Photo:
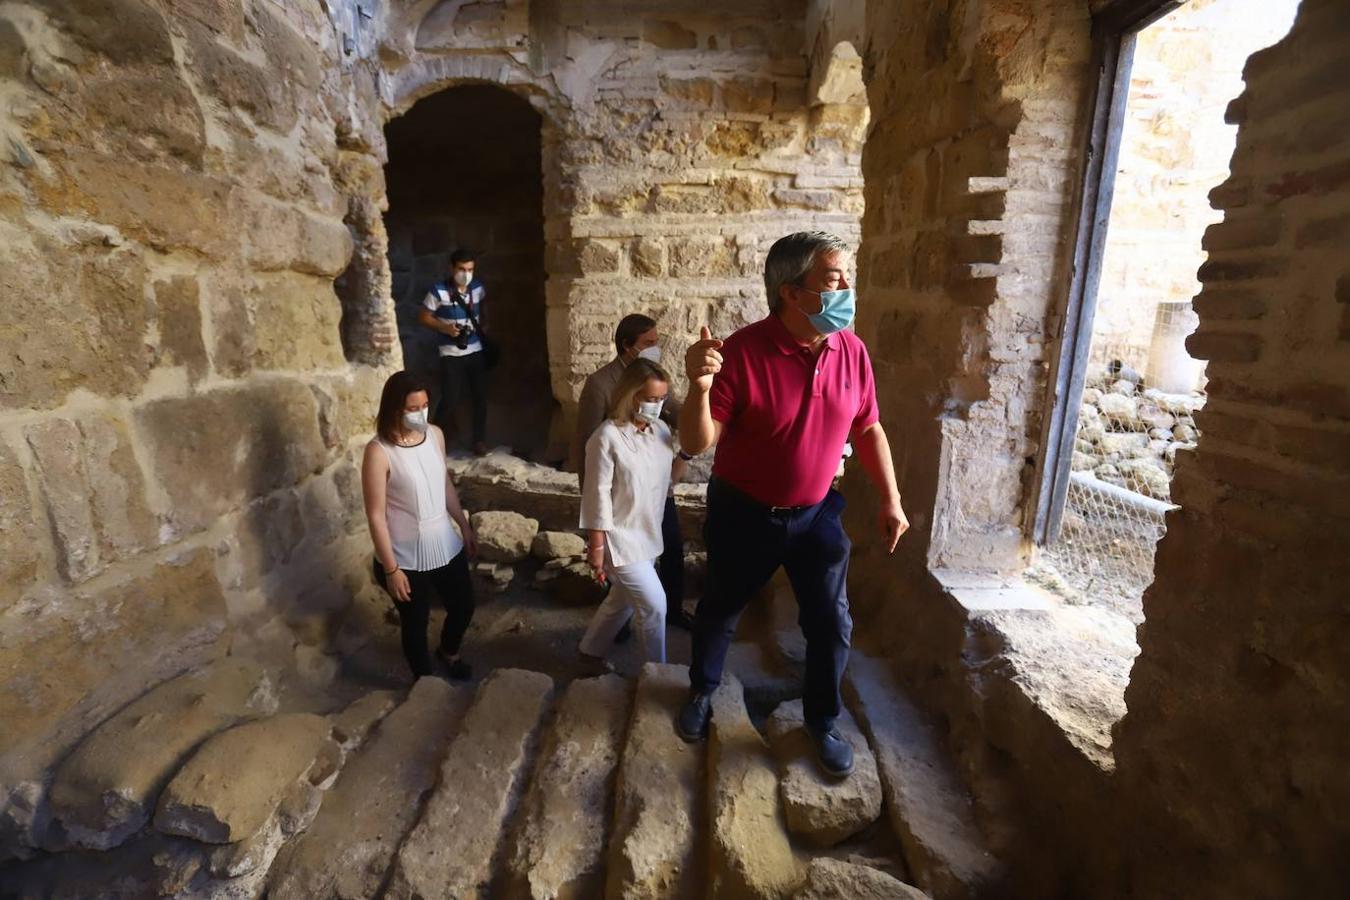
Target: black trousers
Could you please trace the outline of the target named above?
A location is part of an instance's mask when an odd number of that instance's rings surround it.
[[[469,626],[475,609],[472,584],[466,551],[462,550],[449,563],[436,569],[424,571],[404,571],[409,580],[411,596],[407,602],[393,601],[400,620],[402,650],[415,677],[432,674],[432,662],[428,647],[427,631],[433,597],[438,597],[447,612],[440,638],[439,648],[443,653],[453,656],[459,652],[463,637]],[[379,560],[374,561],[376,583],[387,590],[384,572]]]
[[[658,574],[666,596],[668,616],[670,610],[679,608],[683,604],[684,592],[684,562],[683,539],[676,504],[673,496],[667,496],[662,525],[663,548],[658,567]]]
[[[473,444],[485,443],[487,411],[487,384],[488,378],[484,351],[480,351],[464,356],[440,356],[441,386],[441,396],[435,418],[447,435],[455,433],[455,414],[463,398],[467,393],[471,406],[471,440]]]
[[[799,608],[799,624],[807,643],[803,707],[806,724],[821,731],[832,726],[841,711],[840,683],[849,655],[852,627],[846,592],[846,578],[851,544],[839,521],[846,501],[833,489],[816,505],[785,510],[767,508],[716,478],[708,485],[705,539],[708,557],[707,587],[695,611],[690,676],[692,689],[708,693],[719,684],[727,651],[740,616],[752,596],[770,579],[780,566],[785,567]]]

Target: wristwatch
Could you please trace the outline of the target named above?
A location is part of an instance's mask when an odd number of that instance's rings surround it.
[[[687,453],[683,448],[677,448],[676,454],[680,459],[687,462],[691,461],[695,458],[694,454]]]

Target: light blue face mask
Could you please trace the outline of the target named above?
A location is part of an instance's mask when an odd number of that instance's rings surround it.
[[[856,297],[853,288],[832,291],[818,292],[802,288],[821,297],[821,310],[816,314],[806,314],[812,326],[822,335],[829,335],[847,328],[853,321],[856,309]]]

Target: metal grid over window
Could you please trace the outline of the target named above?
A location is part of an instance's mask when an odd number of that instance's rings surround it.
[[[1205,402],[1202,393],[1171,394],[1147,386],[1141,374],[1116,360],[1091,369],[1079,412],[1063,518],[1058,539],[1044,549],[1035,574],[1069,599],[1088,597],[1137,621],[1142,618],[1139,606],[1143,591],[1152,580],[1154,550],[1165,529],[1165,513],[1171,508],[1170,483],[1178,452],[1194,448],[1199,435],[1192,416]]]

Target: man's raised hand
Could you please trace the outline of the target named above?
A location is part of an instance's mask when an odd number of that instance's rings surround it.
[[[709,328],[705,325],[701,327],[700,339],[689,347],[685,356],[686,373],[693,388],[705,392],[711,389],[714,376],[720,371],[723,361],[720,349],[723,345],[723,341],[712,338]]]

